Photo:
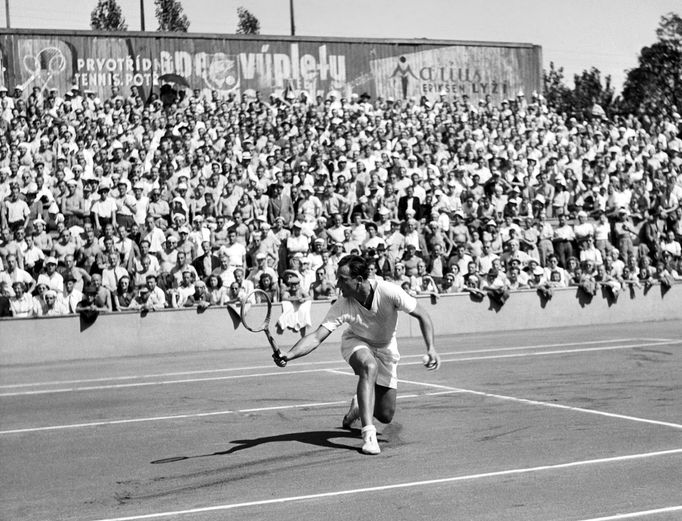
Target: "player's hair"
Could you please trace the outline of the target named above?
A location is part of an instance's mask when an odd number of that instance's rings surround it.
[[[368,264],[366,260],[362,256],[356,255],[348,255],[341,258],[338,264],[339,268],[347,265],[349,269],[349,273],[352,278],[360,277],[364,279],[367,279],[369,275]]]

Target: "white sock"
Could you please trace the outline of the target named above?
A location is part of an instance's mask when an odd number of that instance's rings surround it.
[[[372,432],[376,433],[376,427],[372,424],[373,425],[369,425],[362,427],[361,432],[363,436],[363,438],[366,433],[370,433]]]

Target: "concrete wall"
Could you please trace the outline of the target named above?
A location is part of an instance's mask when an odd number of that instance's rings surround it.
[[[254,334],[235,324],[229,312],[224,309],[207,309],[203,314],[193,310],[169,310],[149,313],[145,316],[135,313],[102,314],[89,327],[77,316],[30,319],[0,319],[0,365],[25,364],[55,361],[227,349],[249,348],[267,350],[267,344],[263,334]],[[474,301],[468,294],[444,295],[435,302],[428,298],[419,299],[430,313],[438,336],[487,331],[503,331],[552,327],[682,319],[682,284],[677,284],[664,294],[657,285],[645,294],[641,289],[623,293],[615,304],[599,294],[589,302],[579,298],[575,288],[556,290],[551,300],[543,303],[534,291],[514,292],[504,306],[495,308],[487,298],[480,302]],[[420,336],[417,320],[407,317],[398,321],[398,337]],[[325,303],[312,303],[312,320],[314,325],[319,324],[329,306]],[[299,336],[287,331],[282,335],[275,335],[281,346],[290,346]],[[335,332],[327,342],[339,342],[341,332]],[[279,307],[275,305],[273,324],[279,314]]]

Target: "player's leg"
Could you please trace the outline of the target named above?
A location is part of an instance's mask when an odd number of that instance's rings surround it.
[[[375,386],[377,375],[377,363],[371,351],[367,348],[363,348],[355,350],[348,361],[355,373],[359,377],[357,387],[357,399],[360,415],[360,419],[363,427],[374,424],[372,420],[375,403]]]
[[[357,387],[357,402],[359,410],[359,414],[362,425],[362,434],[363,444],[361,449],[364,454],[375,455],[379,454],[381,450],[378,444],[376,433],[376,429],[373,423],[373,417],[375,402],[375,387],[377,375],[377,363],[371,351],[366,346],[355,350],[348,360],[355,373],[359,377]]]
[[[391,388],[376,384],[375,387],[375,398],[374,417],[379,421],[386,424],[391,422],[395,413],[396,406],[397,388]]]

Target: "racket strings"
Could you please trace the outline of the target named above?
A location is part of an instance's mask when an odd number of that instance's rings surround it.
[[[272,304],[266,294],[258,289],[251,293],[242,301],[241,314],[242,323],[248,329],[252,331],[263,331],[268,325],[270,320]]]

